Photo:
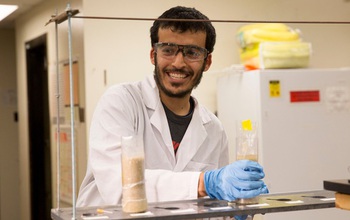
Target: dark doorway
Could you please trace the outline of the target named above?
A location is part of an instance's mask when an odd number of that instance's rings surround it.
[[[51,219],[50,212],[52,205],[51,164],[50,141],[50,129],[48,83],[47,52],[46,34],[39,37],[26,43],[27,82],[29,130],[29,144],[30,166],[30,174],[31,218],[33,220],[44,220]]]

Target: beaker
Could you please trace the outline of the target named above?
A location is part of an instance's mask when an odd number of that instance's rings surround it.
[[[242,159],[250,160],[258,162],[258,140],[257,123],[249,120],[244,120],[246,121],[239,121],[237,124],[236,146],[236,160],[244,160]]]
[[[249,120],[238,121],[237,125],[236,148],[236,160],[249,160],[253,161],[258,162],[258,135],[257,122],[256,122]],[[254,204],[258,203],[258,198],[237,198],[236,203],[239,204]]]

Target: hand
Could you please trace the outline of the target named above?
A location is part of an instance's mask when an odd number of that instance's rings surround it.
[[[261,166],[256,162],[248,160],[239,160],[222,168],[211,171],[204,172],[204,181],[206,193],[212,198],[223,200],[232,201],[238,198],[252,198],[257,196],[263,193],[268,193],[268,189],[262,180],[261,180],[265,175]]]
[[[248,216],[246,215],[242,216],[234,216],[234,219],[237,220],[246,220]]]

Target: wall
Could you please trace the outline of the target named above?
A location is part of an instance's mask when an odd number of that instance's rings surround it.
[[[182,5],[194,7],[205,13],[211,19],[232,20],[295,21],[350,21],[350,2],[341,0],[311,0],[307,1],[299,0],[292,1],[284,0],[279,1],[271,0],[260,1],[256,0],[211,0],[203,1],[187,0],[169,1],[149,0],[145,1],[129,0],[110,0],[98,1],[84,0],[84,15],[89,16],[122,17],[155,18],[171,6]],[[139,80],[152,73],[153,67],[149,60],[150,43],[149,36],[149,28],[153,23],[150,21],[98,20],[86,19],[84,28],[86,60],[86,83],[87,125],[89,125],[93,110],[99,97],[107,87],[115,83],[126,81]],[[304,40],[312,43],[313,51],[310,67],[324,68],[349,66],[350,46],[350,29],[348,25],[296,24],[287,24],[292,27],[300,29]],[[213,63],[211,68],[204,76],[201,84],[194,92],[198,99],[214,112],[216,111],[216,78],[218,74],[228,67],[239,63],[238,48],[235,39],[235,32],[245,23],[213,23],[217,31],[217,43],[213,55]],[[104,75],[106,71],[107,83],[105,84]]]
[[[54,207],[57,207],[56,196],[56,173],[57,167],[55,134],[56,136],[56,127],[54,124],[56,101],[56,93],[54,92],[56,87],[56,51],[55,23],[45,25],[56,12],[60,13],[64,13],[67,7],[67,2],[58,0],[46,0],[28,12],[20,16],[16,21],[16,36],[17,68],[18,103],[19,119],[19,145],[20,187],[20,211],[16,210],[20,213],[20,219],[30,219],[30,206],[29,157],[28,116],[27,107],[28,103],[27,98],[27,91],[25,49],[25,43],[43,34],[47,34],[47,52],[48,58],[49,90],[50,116],[52,120],[51,133],[51,151],[53,194],[53,201]],[[72,33],[74,42],[72,47],[74,59],[79,61],[80,91],[82,103],[80,104],[84,107],[84,77],[83,41],[84,39],[82,34],[83,24],[83,20],[72,20],[72,24],[75,27]],[[58,26],[58,39],[59,65],[68,60],[68,48],[67,21]],[[85,156],[85,129],[85,123],[76,124],[84,132],[77,133],[77,139],[79,143],[76,150]],[[80,184],[86,168],[84,159],[83,163],[77,161],[77,167],[84,172],[77,175]],[[71,8],[82,8],[80,0],[70,1]]]
[[[0,30],[0,142],[1,140],[0,150],[0,219],[19,219],[19,172],[18,149],[18,124],[15,120],[14,114],[17,110],[16,76],[15,53],[15,32],[11,29]]]

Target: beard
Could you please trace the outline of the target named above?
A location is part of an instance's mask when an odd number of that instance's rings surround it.
[[[163,93],[169,97],[176,98],[182,98],[189,94],[191,94],[192,90],[194,89],[200,84],[205,66],[205,61],[198,75],[194,80],[189,88],[176,92],[171,91],[171,89],[167,89],[164,84],[162,80],[162,74],[160,69],[158,65],[157,59],[155,56],[155,61],[154,78],[156,83],[158,87]],[[178,69],[174,68],[170,70],[173,72],[185,73],[189,73],[188,71],[182,69]],[[175,83],[171,86],[176,87],[180,85],[175,84]],[[166,72],[165,69],[163,69],[163,72]],[[190,72],[190,75],[194,74]]]

